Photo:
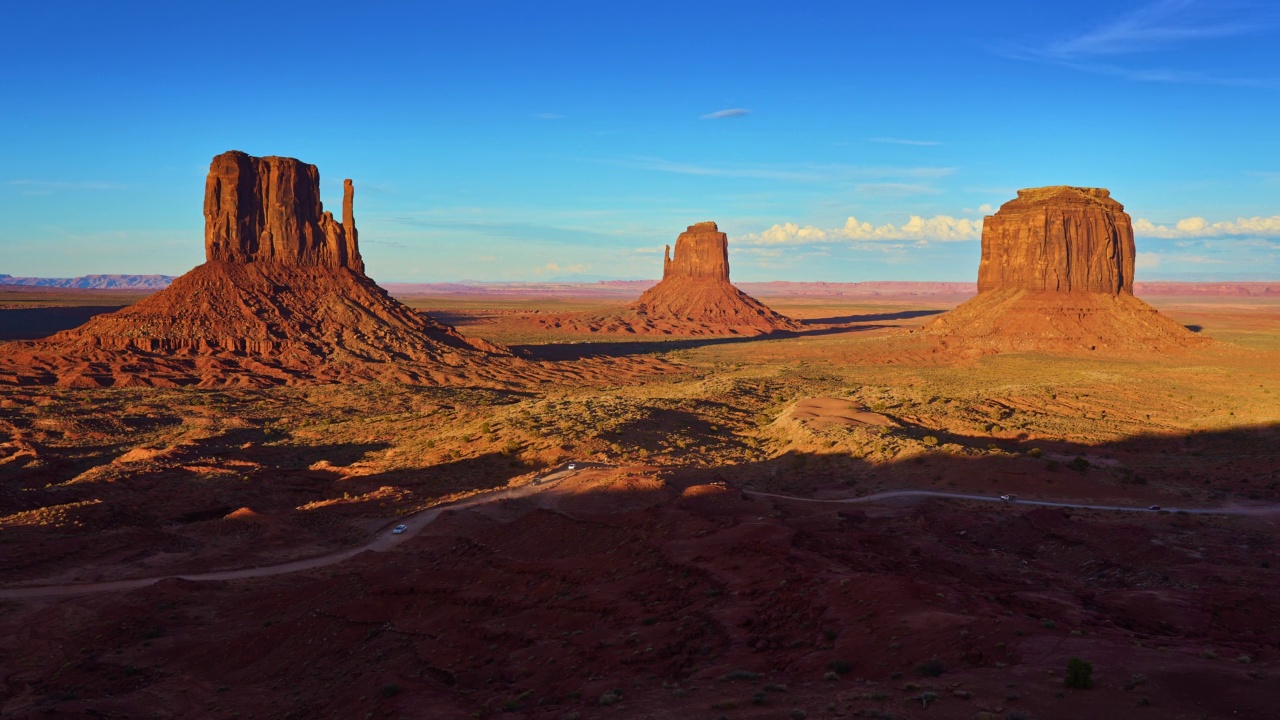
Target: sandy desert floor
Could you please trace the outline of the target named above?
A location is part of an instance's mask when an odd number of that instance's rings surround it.
[[[398,548],[299,573],[224,582],[169,580],[130,592],[0,602],[0,717],[66,717],[958,718],[1268,718],[1280,707],[1280,549],[1277,517],[1065,510],[935,499],[823,505],[751,496],[744,489],[814,498],[844,498],[907,488],[1142,507],[1261,507],[1280,503],[1280,298],[1148,297],[1159,310],[1221,343],[1156,357],[998,355],[960,361],[912,355],[910,331],[964,297],[765,297],[770,307],[809,323],[800,334],[776,338],[634,339],[529,332],[520,318],[539,304],[535,297],[404,297],[466,334],[508,344],[527,357],[549,361],[604,355],[653,355],[681,369],[604,387],[597,382],[506,391],[367,384],[224,390],[7,388],[0,391],[0,585],[7,587],[114,580],[265,565],[357,547],[397,517],[501,487],[518,487],[567,462],[601,462],[543,492],[446,513]],[[20,335],[132,300],[66,292],[3,298],[0,323]],[[1062,676],[1072,656],[1094,664],[1093,689],[1066,688]],[[554,311],[595,310],[627,298],[558,298]]]

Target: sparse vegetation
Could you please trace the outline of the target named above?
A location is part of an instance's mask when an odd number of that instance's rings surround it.
[[[1064,681],[1065,686],[1074,689],[1085,689],[1092,688],[1094,683],[1093,678],[1093,667],[1091,663],[1082,660],[1078,658],[1071,658],[1067,664],[1066,675]]]

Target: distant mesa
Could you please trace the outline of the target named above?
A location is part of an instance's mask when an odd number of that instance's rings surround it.
[[[0,384],[56,384],[81,387],[133,385],[271,385],[362,379],[437,384],[504,385],[513,371],[530,372],[504,348],[468,338],[395,300],[365,275],[352,210],[354,189],[350,180],[345,181],[343,219],[339,222],[320,205],[318,168],[292,158],[251,156],[235,150],[213,158],[205,187],[206,262],[173,281],[169,287],[133,305],[41,341],[12,343],[0,347]]]
[[[662,281],[645,291],[639,299],[614,313],[602,315],[568,314],[536,318],[536,322],[544,329],[629,334],[682,335],[731,335],[750,336],[800,329],[798,322],[777,313],[733,285],[729,279],[728,238],[713,222],[702,222],[690,226],[678,236],[673,254],[669,245],[665,248]]]
[[[1063,186],[1024,189],[984,221],[977,296],[926,325],[925,331],[950,343],[981,352],[1032,350],[1152,350],[1201,344],[1206,341],[1133,296],[1135,245],[1130,217],[1106,189]]]
[[[160,275],[88,275],[69,278],[16,277],[0,273],[0,285],[9,286],[34,287],[65,289],[126,290],[158,290],[168,286],[176,278],[172,276]]]

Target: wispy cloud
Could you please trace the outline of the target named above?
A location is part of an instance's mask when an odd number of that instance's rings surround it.
[[[713,165],[670,161],[662,158],[638,157],[609,163],[638,169],[685,175],[759,179],[801,182],[867,181],[885,179],[935,179],[953,174],[957,168],[947,167],[917,167],[861,166],[834,164]]]
[[[943,144],[937,141],[908,139],[887,137],[877,137],[868,139],[870,142],[886,144],[893,144],[913,146],[939,146]]]
[[[1135,236],[1167,239],[1178,238],[1247,237],[1280,237],[1280,215],[1268,217],[1239,218],[1233,221],[1210,222],[1199,216],[1182,219],[1171,225],[1154,223],[1146,219],[1140,218],[1133,222]]]
[[[1233,38],[1264,32],[1275,27],[1277,16],[1275,11],[1255,3],[1243,3],[1230,0],[1159,0],[1141,6],[1077,34],[1052,40],[1039,46],[1009,45],[997,49],[998,53],[1014,59],[1052,64],[1076,70],[1142,82],[1217,85],[1280,89],[1280,79],[1216,75],[1193,69],[1136,67],[1119,63],[1122,57],[1173,50],[1195,43]]]
[[[842,227],[825,229],[812,225],[800,225],[789,222],[775,225],[758,234],[750,234],[734,239],[738,244],[749,246],[783,246],[836,244],[848,242],[885,241],[914,241],[918,244],[927,244],[932,241],[945,242],[978,240],[981,235],[982,221],[939,215],[928,218],[912,215],[907,222],[900,225],[887,224],[877,225],[850,216]]]
[[[705,114],[700,116],[700,120],[715,120],[742,117],[751,113],[751,110],[742,108],[728,108]]]

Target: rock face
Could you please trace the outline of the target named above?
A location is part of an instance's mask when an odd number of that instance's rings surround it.
[[[702,222],[691,226],[677,238],[674,260],[669,245],[665,247],[663,280],[683,278],[729,283],[728,244],[727,235],[719,230],[715,222]]]
[[[978,292],[1004,289],[1018,289],[1030,291],[1132,293],[1135,249],[1131,220],[1121,204],[1113,199],[1107,189],[1056,186],[1019,190],[1017,198],[1004,204],[996,214],[985,219],[982,236],[982,255],[978,277]]]
[[[924,331],[939,338],[943,346],[979,353],[1048,350],[1160,350],[1208,343],[1133,296],[1135,247],[1130,217],[1106,189],[1055,186],[1022,190],[984,223],[977,296],[927,324]]]
[[[363,274],[364,266],[357,247],[357,235],[353,214],[353,185],[350,179],[344,180],[343,222],[336,222],[331,213],[323,211],[319,196],[319,174],[316,166],[286,157],[254,157],[238,151],[230,151],[214,157],[207,177],[204,203],[206,260],[238,263],[265,262],[350,269]]]
[[[665,249],[662,281],[645,291],[638,300],[615,313],[595,315],[577,313],[537,317],[534,321],[541,329],[599,333],[672,335],[755,335],[800,329],[800,323],[777,313],[731,284],[729,280],[728,238],[713,222],[702,222],[691,226],[677,238],[673,257],[670,245]]]

